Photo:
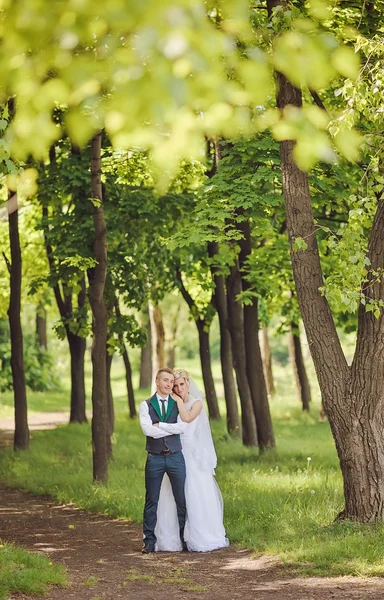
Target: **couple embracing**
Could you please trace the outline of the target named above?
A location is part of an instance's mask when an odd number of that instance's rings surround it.
[[[145,470],[146,494],[143,525],[144,541],[143,553],[147,554],[156,551],[199,551],[204,552],[228,546],[223,523],[223,504],[222,497],[214,476],[217,459],[212,439],[208,417],[203,404],[202,395],[185,370],[172,370],[164,367],[156,375],[156,392],[150,399],[143,402],[140,407],[140,424],[147,441],[146,448],[148,454]]]

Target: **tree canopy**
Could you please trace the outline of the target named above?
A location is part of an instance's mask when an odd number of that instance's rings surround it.
[[[334,15],[341,7],[332,8],[324,1],[297,2],[276,9],[272,22],[267,21],[266,6],[260,1],[250,4],[248,0],[197,1],[185,0],[176,6],[171,0],[152,1],[141,5],[133,0],[114,0],[106,3],[99,0],[71,0],[65,3],[55,0],[48,5],[42,0],[26,0],[15,3],[10,0],[1,0],[0,37],[3,49],[0,64],[0,101],[15,96],[15,115],[7,136],[14,155],[23,158],[29,155],[44,159],[50,145],[67,131],[74,142],[84,146],[96,131],[105,128],[115,147],[128,148],[135,146],[152,148],[154,161],[169,172],[181,156],[196,157],[201,155],[205,135],[220,135],[228,137],[270,127],[277,139],[288,136],[297,141],[296,156],[304,167],[310,167],[316,159],[334,160],[332,144],[327,132],[329,119],[319,107],[311,105],[298,112],[289,108],[281,115],[271,106],[274,68],[283,73],[296,83],[317,91],[326,88],[335,77],[357,77],[359,66],[358,56],[339,33],[344,25],[332,33]],[[356,155],[356,140],[347,128],[340,126],[334,140],[340,149],[351,157]],[[58,107],[64,110],[65,120],[60,124],[53,114]]]

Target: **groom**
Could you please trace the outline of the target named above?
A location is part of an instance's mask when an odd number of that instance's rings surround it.
[[[188,424],[183,422],[179,416],[176,402],[170,396],[174,381],[173,371],[168,368],[162,368],[157,372],[156,383],[157,391],[152,397],[141,404],[139,414],[141,428],[146,438],[146,449],[148,453],[145,469],[145,478],[146,494],[143,523],[144,543],[142,553],[147,554],[155,551],[156,537],[154,532],[157,521],[157,510],[161,486],[164,474],[168,474],[177,508],[180,534],[183,550],[187,549],[184,540],[184,530],[186,515],[186,504],[184,490],[186,472],[184,458],[181,449],[180,434],[184,432]],[[174,431],[171,435],[158,427],[161,422],[166,422],[168,430]]]

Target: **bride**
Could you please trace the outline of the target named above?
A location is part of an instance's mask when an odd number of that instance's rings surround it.
[[[223,502],[220,490],[214,476],[217,460],[212,438],[208,417],[203,404],[202,395],[185,370],[176,370],[172,397],[177,403],[181,419],[189,424],[182,436],[182,447],[186,465],[186,476],[185,491],[187,510],[187,517],[184,534],[184,539],[189,551],[196,551],[205,552],[229,546],[223,523]],[[157,513],[157,526],[155,532],[157,538],[156,551],[180,551],[182,548],[179,535],[179,528],[175,504],[169,479],[165,474],[162,484]],[[161,429],[167,430],[167,423],[159,423]]]

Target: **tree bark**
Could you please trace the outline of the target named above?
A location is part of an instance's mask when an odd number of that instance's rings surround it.
[[[113,454],[112,449],[111,437],[114,431],[115,416],[114,411],[114,404],[112,388],[111,381],[111,370],[113,358],[113,354],[109,354],[106,347],[106,367],[107,389],[107,434],[106,438],[108,459],[111,459]]]
[[[251,302],[244,304],[243,312],[244,324],[244,338],[245,348],[246,370],[255,414],[258,442],[261,451],[266,449],[275,447],[275,441],[265,381],[258,334],[259,330],[258,303],[258,297],[253,297]],[[239,259],[239,265],[241,273],[241,280],[242,290],[247,293],[252,287],[245,277],[247,268],[247,260],[251,256],[252,252],[251,234],[249,220],[245,218],[237,225],[243,236],[239,241],[240,248]]]
[[[162,317],[161,310],[158,306],[154,306],[149,300],[149,312],[151,331],[152,355],[152,379],[151,386],[153,391],[156,388],[155,381],[158,370],[166,365],[164,363],[165,358],[164,349],[164,328],[162,322]]]
[[[145,346],[141,349],[140,368],[140,376],[139,385],[140,389],[149,388],[151,387],[152,375],[152,352],[151,329],[151,324],[148,315],[148,319],[146,324],[147,340]]]
[[[130,418],[135,418],[137,414],[136,410],[134,394],[132,379],[132,371],[130,362],[129,357],[122,333],[119,333],[119,341],[120,345],[123,349],[122,354],[125,370],[127,392],[129,413]],[[117,298],[115,298],[115,310],[116,316],[118,319],[121,315],[119,304]],[[150,379],[149,383],[148,388],[150,385]]]
[[[87,423],[86,408],[85,377],[85,371],[84,364],[86,348],[86,339],[72,332],[67,324],[66,327],[66,333],[70,349],[71,363],[71,398],[70,423]],[[78,309],[83,310],[86,302],[86,288],[85,277],[83,277],[80,283],[80,290],[77,296]],[[72,311],[72,297],[67,305],[70,309],[69,315]],[[63,317],[67,309],[63,309]]]
[[[246,368],[246,361],[244,335],[244,327],[242,310],[242,306],[240,302],[236,300],[237,296],[241,293],[241,277],[238,265],[236,262],[231,268],[226,284],[227,290],[228,323],[232,344],[232,350],[238,390],[242,412],[242,437],[244,445],[251,446],[258,445],[256,422],[249,385]]]
[[[72,333],[68,327],[67,332],[67,337],[70,351],[71,369],[71,392],[70,415],[70,423],[86,423],[87,419],[86,415],[85,390],[84,363],[86,348],[86,339]]]
[[[241,437],[241,429],[236,390],[236,385],[233,370],[233,360],[230,333],[228,327],[228,314],[224,275],[218,274],[218,270],[212,265],[211,270],[215,288],[214,291],[214,304],[218,314],[220,330],[220,357],[227,416],[227,431],[232,436],[237,436]],[[218,245],[215,241],[208,244],[208,251],[211,258],[218,254]]]
[[[107,309],[104,297],[104,293],[107,270],[107,232],[102,201],[102,189],[100,176],[101,172],[101,141],[102,135],[100,131],[93,137],[91,145],[91,192],[94,205],[93,210],[93,218],[95,231],[94,254],[97,263],[95,267],[88,272],[89,280],[89,298],[93,316],[93,327],[92,362],[93,367],[92,380],[92,405],[93,409],[92,428],[93,463],[93,480],[99,482],[107,482],[108,478],[107,427],[108,423],[107,402],[107,362],[106,357],[107,335]]]
[[[153,320],[154,326],[156,330],[156,346],[157,362],[160,368],[165,367],[165,335],[163,319],[162,311],[159,305],[155,305],[153,312]]]
[[[135,403],[134,393],[132,379],[132,370],[127,349],[124,346],[123,356],[122,354],[125,367],[126,377],[126,381],[128,400],[129,415],[131,419],[136,418],[137,414]]]
[[[211,361],[209,339],[209,331],[206,330],[204,321],[200,319],[201,320],[196,321],[199,337],[199,349],[202,373],[206,398],[208,409],[210,419],[219,420],[221,419],[214,382],[211,366]]]
[[[345,507],[339,517],[364,522],[384,521],[384,408],[383,390],[384,384],[384,312],[377,318],[363,306],[359,307],[357,342],[352,366],[348,367],[327,300],[318,292],[323,283],[312,212],[307,174],[299,170],[292,157],[294,141],[286,140],[280,143],[282,177],[292,261],[299,305],[317,374],[325,408],[335,441],[344,482]],[[367,303],[384,298],[384,279],[373,274],[381,273],[384,267],[384,202],[380,199],[370,236],[368,254],[371,266],[363,290]],[[289,104],[301,108],[301,93],[279,72],[277,78],[278,86],[277,103],[280,110]],[[303,238],[307,244],[307,249],[294,251],[294,243],[297,238]],[[269,12],[277,4],[275,0],[267,0]]]
[[[168,347],[167,356],[167,366],[172,369],[176,368],[175,367],[176,359],[176,342],[180,310],[180,305],[178,305],[176,312],[171,321],[170,326],[168,329],[169,335],[167,342],[167,349]]]
[[[168,355],[167,366],[172,369],[174,369],[176,360],[175,345],[173,344],[171,344],[168,350]]]
[[[344,480],[345,508],[342,516],[349,519],[370,522],[384,519],[384,400],[383,396],[384,382],[384,314],[382,309],[378,319],[370,312],[366,312],[365,306],[360,305],[358,316],[358,329],[355,355],[350,370],[350,378],[344,394],[346,398],[344,419],[339,423],[335,409],[330,404],[328,398],[324,398],[325,407],[332,429],[337,428],[337,438],[336,443],[341,459],[341,466]],[[384,268],[384,201],[380,199],[371,232],[368,251],[371,268],[367,276],[368,280],[364,285],[365,304],[381,301],[384,297],[384,282],[381,274]]]
[[[39,302],[36,312],[36,339],[39,347],[47,351],[47,313],[43,303]]]
[[[8,199],[13,198],[16,204],[16,209],[8,212],[11,262],[6,261],[10,275],[10,299],[8,311],[11,341],[11,363],[14,397],[14,413],[15,419],[14,444],[14,450],[24,450],[29,448],[29,432],[27,414],[27,401],[24,366],[23,349],[23,338],[20,315],[21,310],[22,259],[21,254],[19,234],[17,196],[8,190]]]
[[[276,390],[275,389],[273,373],[272,364],[272,357],[269,339],[268,331],[268,327],[263,327],[259,333],[259,339],[262,358],[263,364],[264,374],[267,390],[268,396],[271,397],[275,394]]]
[[[310,386],[305,367],[302,350],[300,337],[299,326],[298,324],[291,322],[291,331],[289,337],[289,341],[291,362],[294,373],[298,397],[304,411],[310,412],[311,393]]]

